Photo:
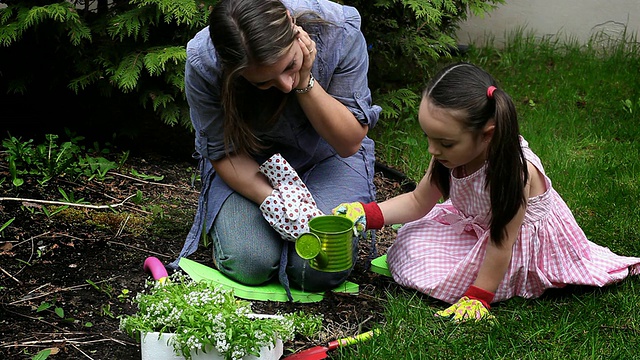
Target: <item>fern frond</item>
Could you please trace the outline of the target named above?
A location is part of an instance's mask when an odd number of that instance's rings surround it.
[[[166,83],[171,85],[180,92],[183,96],[184,98],[184,71],[169,71],[165,73],[165,77],[164,78]],[[183,66],[180,66],[180,68],[184,68],[184,64]]]
[[[99,80],[103,75],[101,71],[93,71],[93,72],[86,74],[74,79],[72,79],[68,85],[68,88],[75,92],[77,94],[91,84]]]
[[[484,18],[484,15],[494,10],[499,6],[494,4],[504,4],[506,0],[490,0],[491,3],[485,0],[469,0],[468,5],[469,9],[472,14],[481,18]]]
[[[140,76],[140,73],[143,67],[142,55],[139,51],[128,55],[124,57],[116,69],[112,69],[114,72],[110,79],[116,86],[126,92],[134,90],[138,84],[138,80]]]
[[[142,34],[144,41],[148,41],[148,32],[143,31],[143,24],[149,23],[150,25],[155,26],[157,22],[157,18],[155,19],[150,15],[148,9],[133,9],[118,15],[111,19],[110,24],[107,30],[112,39],[120,38],[118,40],[123,41],[126,36],[136,39]]]
[[[6,7],[4,8],[0,8],[0,25],[3,25],[9,22],[9,21],[13,16],[14,11],[14,7]]]
[[[18,40],[22,32],[18,24],[16,23],[11,23],[4,25],[0,26],[0,44],[7,47]]]
[[[409,89],[405,88],[392,90],[384,94],[379,94],[376,98],[376,103],[380,105],[382,109],[382,117],[389,119],[398,118],[404,109],[416,109],[420,100],[420,95]]]
[[[186,49],[182,46],[173,46],[171,47],[157,47],[148,49],[148,54],[144,58],[144,65],[151,75],[159,75],[165,71],[165,65],[171,61],[175,64],[186,62]]]
[[[155,6],[163,14],[164,22],[169,23],[174,22],[178,25],[192,23],[199,15],[199,11],[196,6],[196,2],[192,0],[131,0],[131,4],[135,4],[140,7],[149,6]]]
[[[82,21],[72,4],[68,2],[63,2],[42,6],[36,6],[29,8],[21,6],[9,7],[4,9],[0,9],[0,24],[7,24],[0,27],[0,44],[7,46],[20,39],[22,33],[29,29],[49,20],[61,23],[68,31],[69,37],[73,45],[78,46],[83,38],[91,41],[91,30]],[[11,21],[15,13],[15,18],[13,22]]]
[[[72,23],[69,27],[68,34],[72,44],[75,46],[80,46],[82,39],[85,39],[91,41],[92,37],[91,33],[91,29],[83,23],[78,22],[76,23]]]
[[[388,119],[398,118],[400,114],[398,111],[393,108],[388,106],[384,106],[380,105],[382,107],[381,118]]]
[[[160,108],[166,108],[168,104],[172,103],[174,101],[174,97],[172,95],[160,92],[160,93],[153,94],[156,95],[152,97],[153,109],[157,111]]]
[[[165,124],[172,126],[177,124],[180,120],[182,113],[182,109],[174,103],[172,102],[167,104],[167,106],[159,112],[161,118]]]
[[[27,28],[38,24],[48,19],[51,19],[58,22],[63,23],[67,22],[71,23],[75,22],[79,24],[80,20],[79,15],[71,3],[66,2],[65,2],[41,6],[35,6],[28,10],[26,16],[23,21],[25,28]]]
[[[443,14],[440,10],[443,4],[437,4],[442,2],[442,0],[406,0],[405,3],[415,14],[417,19],[426,18],[431,23],[440,24]],[[437,5],[439,6],[434,6],[434,4]]]

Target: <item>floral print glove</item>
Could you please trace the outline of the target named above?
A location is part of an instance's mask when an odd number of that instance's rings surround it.
[[[335,215],[340,215],[346,217],[354,222],[354,230],[358,236],[358,234],[368,229],[381,229],[384,225],[384,218],[380,208],[375,201],[367,204],[359,202],[354,202],[352,203],[343,203],[334,208],[331,212]]]
[[[274,189],[270,195],[266,198],[260,206],[263,216],[276,231],[286,240],[295,242],[301,233],[308,232],[308,221],[313,217],[324,214],[317,207],[316,203],[308,189],[296,172],[280,154],[275,154],[259,167],[260,172],[266,175]]]
[[[332,214],[343,216],[353,221],[354,225],[354,231],[356,236],[366,230],[366,216],[364,208],[362,203],[358,202],[354,202],[352,203],[343,203],[338,206],[332,210]]]
[[[454,321],[458,322],[473,319],[477,321],[486,318],[493,318],[488,309],[484,307],[479,300],[471,299],[465,296],[449,307],[447,309],[436,312],[434,316],[449,318]]]
[[[492,320],[496,318],[493,315],[489,313],[490,307],[490,303],[495,295],[490,292],[472,285],[463,296],[457,302],[446,309],[437,312],[433,315],[440,317],[445,317],[449,318],[453,321],[462,322],[472,319],[476,321],[483,319]]]

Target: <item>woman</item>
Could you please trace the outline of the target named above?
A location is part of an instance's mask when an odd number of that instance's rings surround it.
[[[260,163],[279,153],[294,169],[313,197],[320,212],[327,213],[346,198],[356,201],[371,201],[375,199],[374,176],[374,142],[366,136],[368,129],[376,124],[381,108],[372,104],[367,78],[368,65],[367,46],[360,29],[360,17],[356,9],[325,0],[221,0],[212,11],[209,27],[199,32],[188,44],[185,74],[185,90],[196,135],[196,156],[202,159],[202,175],[203,187],[194,224],[180,256],[187,256],[195,251],[203,228],[213,238],[213,255],[217,268],[235,281],[249,285],[257,285],[269,281],[280,271],[280,281],[288,288],[285,270],[294,285],[308,291],[321,291],[335,287],[345,280],[352,269],[337,273],[324,273],[308,268],[288,243],[266,220],[267,216],[260,208],[267,198],[276,195],[277,189],[259,169]]]

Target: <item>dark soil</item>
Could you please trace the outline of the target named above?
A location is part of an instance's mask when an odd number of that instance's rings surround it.
[[[162,156],[155,154],[131,156],[120,170],[110,172],[104,181],[56,178],[42,185],[36,176],[25,177],[25,184],[18,187],[12,186],[5,154],[0,153],[0,227],[11,219],[16,219],[0,233],[0,359],[30,359],[42,349],[52,348],[50,359],[140,359],[139,345],[119,329],[119,316],[136,312],[131,300],[151,277],[141,269],[145,259],[153,255],[167,264],[175,259],[189,230],[197,204],[198,190],[189,183],[197,164],[188,157]],[[360,285],[359,295],[327,293],[322,302],[307,304],[275,302],[253,302],[254,312],[270,314],[303,310],[308,313],[318,313],[324,315],[324,331],[320,338],[295,340],[285,345],[285,354],[371,329],[374,325],[384,322],[385,291],[396,286],[391,279],[371,272],[367,267],[371,243],[362,241],[359,250],[359,260],[349,280]],[[385,199],[405,191],[408,186],[401,183],[402,175],[381,166],[376,178],[379,199]],[[396,235],[390,228],[377,232],[377,255],[384,254]],[[35,200],[62,201],[60,189],[83,201],[81,206],[76,205],[61,209],[60,204],[39,202]],[[210,250],[202,247],[191,258],[211,267]],[[161,181],[142,180],[133,176],[131,169],[143,174],[165,176]],[[142,191],[143,201],[138,203],[128,197]],[[118,204],[111,210],[97,207],[108,204]]]

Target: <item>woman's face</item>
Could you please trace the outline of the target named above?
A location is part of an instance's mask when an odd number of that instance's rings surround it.
[[[460,119],[464,118],[465,114],[460,111],[439,108],[423,98],[419,110],[419,122],[428,139],[429,146],[428,150],[431,155],[444,166],[450,169],[465,165],[471,172],[479,169],[483,164],[486,158],[486,151],[494,125],[486,125],[489,130],[485,130],[478,136],[464,127]]]
[[[274,87],[285,93],[291,92],[293,88],[306,86],[306,84],[299,84],[300,80],[299,72],[303,62],[303,54],[300,46],[296,46],[298,41],[295,41],[281,57],[273,65],[252,65],[246,68],[241,74],[245,79],[258,88],[264,90]]]

